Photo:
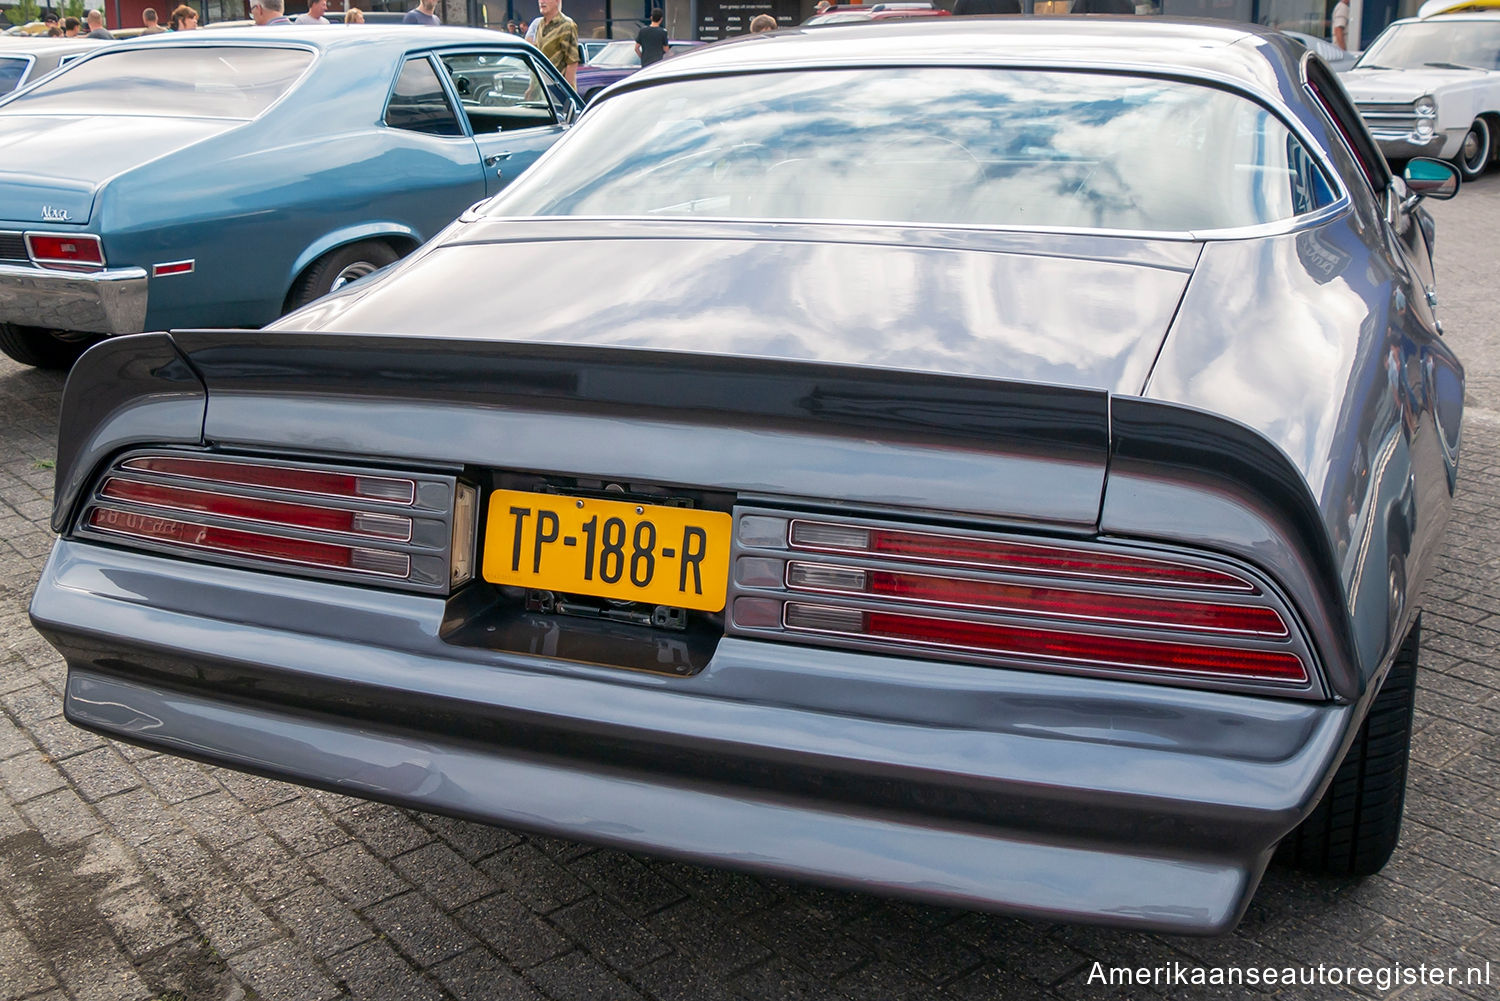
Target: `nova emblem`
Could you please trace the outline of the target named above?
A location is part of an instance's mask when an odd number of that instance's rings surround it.
[[[55,208],[51,206],[44,205],[41,209],[41,215],[42,221],[53,222],[67,222],[70,218],[69,212],[64,209]]]

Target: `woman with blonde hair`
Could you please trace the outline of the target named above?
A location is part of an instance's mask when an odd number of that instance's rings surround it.
[[[344,20],[344,25],[362,25],[366,23],[363,12],[360,8],[351,6],[346,10]]]

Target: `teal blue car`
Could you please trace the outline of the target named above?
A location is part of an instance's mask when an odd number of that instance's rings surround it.
[[[184,327],[257,327],[408,254],[475,203],[495,194],[567,131],[583,107],[577,95],[537,50],[514,36],[475,29],[300,26],[165,34],[110,46],[0,103],[0,351],[24,365],[66,369],[90,344],[111,335]]]

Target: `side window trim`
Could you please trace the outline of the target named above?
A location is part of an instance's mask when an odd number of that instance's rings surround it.
[[[1304,59],[1303,70],[1305,89],[1319,108],[1357,166],[1374,196],[1378,197],[1389,187],[1391,175],[1382,153],[1370,138],[1361,118],[1332,74],[1318,61],[1310,55]]]
[[[399,66],[394,80],[388,93],[381,121],[385,127],[407,131],[437,139],[473,139],[466,115],[461,114],[461,105],[455,111],[455,103],[450,92],[450,85],[445,80],[447,70],[435,64],[435,54],[430,51],[421,53],[407,53]],[[455,134],[438,133],[392,123],[390,117],[392,106],[398,95],[402,78],[411,64],[419,62],[425,63],[435,79],[439,93],[450,118],[459,131]]]

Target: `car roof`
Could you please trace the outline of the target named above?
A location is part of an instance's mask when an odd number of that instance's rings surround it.
[[[81,51],[94,51],[113,44],[107,40],[97,39],[91,41],[83,38],[61,38],[42,36],[0,36],[0,53],[13,54],[39,54],[45,52],[68,54]]]
[[[876,66],[1032,66],[1164,71],[1234,83],[1291,102],[1301,100],[1289,91],[1301,86],[1296,68],[1305,50],[1302,45],[1274,30],[1207,20],[1094,16],[1073,18],[988,18],[946,17],[908,18],[790,29],[732,39],[657,62],[630,79],[634,87],[674,78],[724,72]]]
[[[368,24],[355,27],[328,25],[283,25],[258,27],[253,25],[209,31],[169,32],[139,37],[121,43],[132,47],[146,45],[176,47],[235,45],[284,45],[290,43],[329,51],[353,47],[428,47],[447,44],[526,45],[521,38],[507,33],[485,29],[462,27]]]

